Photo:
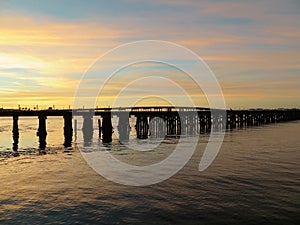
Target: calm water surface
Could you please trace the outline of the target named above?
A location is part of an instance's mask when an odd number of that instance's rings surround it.
[[[11,119],[0,119],[0,125],[0,211],[0,224],[141,224],[299,224],[300,220],[300,143],[299,139],[300,127],[300,121],[265,126],[227,132],[221,151],[211,166],[203,172],[198,172],[198,165],[209,136],[202,135],[195,154],[186,166],[178,173],[170,179],[158,184],[146,187],[130,187],[116,184],[107,180],[94,172],[82,158],[80,152],[75,148],[63,149],[63,124],[61,118],[48,118],[47,123],[47,155],[40,155],[38,151],[38,139],[35,135],[38,121],[31,118],[20,118],[19,125],[20,130],[19,157],[11,157],[9,153],[12,147]],[[155,151],[140,152],[127,150],[115,140],[112,144],[104,147],[121,159],[137,165],[156,162],[166,157],[176,145],[178,139],[168,138]],[[97,131],[94,132],[94,144],[98,144]],[[82,136],[79,131],[77,142],[82,145]],[[132,135],[132,143],[139,144]]]

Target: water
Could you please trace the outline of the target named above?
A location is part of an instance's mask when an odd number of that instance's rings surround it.
[[[63,130],[62,119],[56,118],[48,119],[47,155],[40,155],[38,151],[38,140],[36,136],[37,121],[29,118],[20,119],[20,140],[19,149],[22,154],[18,157],[11,157],[5,153],[11,151],[12,143],[10,119],[4,120],[0,119],[0,148],[3,154],[0,160],[0,224],[7,224],[164,224],[299,224],[300,220],[300,156],[299,152],[300,146],[299,136],[300,130],[300,121],[284,123],[227,132],[220,152],[213,164],[203,172],[198,172],[198,165],[208,139],[208,135],[202,135],[195,153],[190,161],[181,171],[171,178],[161,183],[145,187],[132,187],[120,185],[107,180],[94,172],[83,159],[79,151],[75,148],[63,149]],[[178,140],[174,138],[169,138],[163,142],[157,150],[144,152],[132,151],[125,149],[114,140],[113,144],[104,146],[121,159],[138,165],[156,162],[167,156],[172,151]],[[94,136],[94,144],[98,143],[96,130]],[[82,141],[80,133],[78,135],[78,142]],[[132,137],[133,142],[139,142]]]

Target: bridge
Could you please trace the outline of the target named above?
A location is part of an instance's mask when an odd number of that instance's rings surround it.
[[[37,117],[39,121],[37,131],[37,136],[39,137],[40,149],[45,149],[47,136],[46,121],[47,117],[64,117],[64,129],[65,147],[70,147],[73,139],[73,123],[76,132],[77,130],[77,117],[82,117],[83,121],[82,132],[83,130],[84,143],[90,143],[93,135],[93,121],[96,116],[98,120],[99,138],[101,138],[103,143],[110,143],[112,139],[113,128],[112,123],[112,118],[117,118],[118,122],[117,128],[120,141],[128,141],[131,128],[129,122],[129,118],[133,116],[136,120],[135,125],[136,134],[138,139],[145,139],[150,136],[156,138],[164,138],[165,136],[198,135],[212,130],[225,129],[233,129],[239,127],[246,127],[257,126],[265,124],[276,123],[300,119],[300,109],[263,109],[241,110],[223,110],[195,107],[175,107],[158,106],[154,107],[133,107],[105,108],[66,110],[51,109],[45,110],[26,110],[0,109],[0,117],[13,117],[13,127],[12,131],[13,139],[13,150],[17,152],[19,139],[19,127],[18,123],[19,117]]]

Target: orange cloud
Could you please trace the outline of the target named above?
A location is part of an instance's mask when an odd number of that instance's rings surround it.
[[[119,38],[125,34],[120,31],[110,29],[103,25],[104,26],[90,22],[68,23],[61,23],[41,18],[33,18],[22,15],[18,15],[13,17],[1,17],[0,24],[0,45],[33,46],[77,46],[94,46],[98,44],[96,40],[106,40],[112,44],[112,39]]]

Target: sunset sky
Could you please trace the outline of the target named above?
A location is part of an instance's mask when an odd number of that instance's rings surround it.
[[[264,108],[295,107],[300,108],[300,0],[241,1],[235,0],[176,1],[166,0],[139,1],[135,0],[109,1],[85,0],[51,0],[45,1],[25,0],[0,0],[0,108],[16,108],[19,104],[24,107],[46,107],[54,105],[58,108],[67,107],[73,104],[73,96],[81,77],[94,60],[112,48],[128,42],[151,39],[169,41],[186,47],[204,59],[216,76],[222,88],[227,108],[247,108],[260,107]],[[161,74],[168,73],[176,78],[178,71],[167,68],[155,67]],[[147,73],[140,68],[126,70],[120,77],[133,73]],[[207,104],[201,101],[197,102],[199,106]],[[103,106],[109,103],[103,100]]]

